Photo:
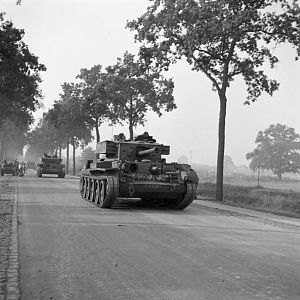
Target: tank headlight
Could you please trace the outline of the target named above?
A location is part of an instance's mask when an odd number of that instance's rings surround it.
[[[157,165],[151,165],[149,168],[150,173],[153,175],[154,175],[159,173],[159,169]]]
[[[129,167],[127,163],[123,163],[121,166],[121,170],[125,172],[125,173],[129,172]]]

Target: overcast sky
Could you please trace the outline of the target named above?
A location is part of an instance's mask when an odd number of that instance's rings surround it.
[[[99,64],[105,67],[116,63],[117,57],[122,57],[126,50],[136,55],[139,45],[134,43],[133,33],[125,28],[127,20],[135,19],[141,15],[150,3],[146,0],[23,0],[20,6],[16,6],[16,0],[0,0],[1,10],[6,13],[5,19],[11,20],[17,28],[26,30],[24,40],[33,54],[39,57],[40,62],[46,65],[47,71],[42,74],[43,82],[41,86],[44,97],[45,111],[52,106],[53,102],[58,99],[62,82],[74,82],[81,68],[90,68],[95,65]],[[216,165],[218,128],[219,99],[216,93],[212,91],[210,82],[203,74],[192,71],[184,61],[172,67],[166,76],[173,78],[175,83],[174,97],[177,109],[159,118],[150,112],[146,126],[136,128],[135,135],[147,131],[159,142],[171,146],[171,155],[167,160],[176,161],[179,156],[184,155],[194,163]],[[246,95],[246,90],[242,80],[237,80],[233,83],[228,92],[228,101],[225,154],[231,156],[236,165],[249,164],[244,155],[255,148],[255,139],[259,130],[265,130],[270,124],[281,123],[294,128],[300,134],[300,63],[294,60],[295,50],[287,46],[282,45],[276,51],[280,61],[276,68],[268,73],[280,82],[280,89],[271,97],[265,94],[257,102],[247,106],[243,105]],[[104,125],[100,128],[101,139],[111,139],[113,134],[123,132],[129,137],[128,126],[112,128]],[[43,112],[39,112],[35,115],[39,118]]]

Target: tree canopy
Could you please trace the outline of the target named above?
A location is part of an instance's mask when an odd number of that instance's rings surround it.
[[[90,146],[82,150],[80,157],[79,164],[83,167],[88,160],[95,160],[96,156],[96,150],[95,150],[91,147]]]
[[[257,147],[253,151],[248,153],[246,157],[250,162],[250,167],[253,171],[260,168],[273,171],[278,177],[280,181],[283,174],[288,172],[295,173],[300,170],[300,135],[296,133],[295,129],[281,124],[273,124],[263,131],[259,131],[255,141]]]
[[[147,66],[155,67],[161,70],[168,70],[169,65],[184,57],[193,70],[203,72],[212,83],[212,87],[218,94],[220,104],[219,121],[219,138],[217,164],[217,173],[216,196],[217,200],[223,200],[223,173],[225,138],[225,127],[227,96],[227,91],[236,76],[241,76],[244,80],[248,92],[247,97],[244,101],[248,104],[257,100],[263,92],[272,95],[274,91],[278,89],[279,84],[275,79],[270,79],[265,71],[267,62],[271,68],[279,61],[274,52],[274,48],[281,43],[289,44],[297,49],[296,56],[300,56],[300,9],[297,1],[277,0],[223,0],[217,1],[197,0],[154,0],[145,13],[140,17],[128,23],[129,28],[136,31],[135,39],[142,43],[140,49],[140,57]]]
[[[28,145],[25,156],[33,160],[37,161],[42,156],[44,152],[49,153],[53,153],[56,149],[56,130],[54,126],[50,122],[44,118],[40,120],[34,129],[27,134],[27,145]]]
[[[24,30],[15,28],[12,22],[4,20],[4,13],[0,13],[0,160],[7,158],[7,152],[15,156],[22,154],[22,150],[25,143],[25,134],[28,130],[29,125],[33,123],[33,118],[32,113],[40,106],[42,97],[39,88],[39,84],[41,80],[39,73],[46,70],[45,66],[38,62],[38,58],[31,53],[23,40],[24,34]]]
[[[46,67],[38,62],[38,58],[31,53],[26,45],[22,40],[24,36],[24,30],[21,30],[14,27],[12,21],[4,21],[4,14],[0,12],[0,77],[1,81],[0,88],[0,117],[3,118],[9,116],[17,111],[25,111],[30,112],[35,111],[38,106],[41,95],[38,85],[41,81],[39,74],[40,71],[45,71]]]
[[[111,122],[115,122],[114,116],[111,110],[110,111],[111,104],[108,92],[109,87],[109,83],[107,80],[107,73],[102,71],[102,65],[96,65],[89,69],[81,69],[80,74],[76,77],[82,81],[77,87],[78,95],[80,97],[81,107],[83,113],[83,117],[86,122],[95,129],[96,133],[96,142],[100,142],[100,132],[99,127],[106,121],[111,120]]]
[[[163,111],[161,110],[170,111],[176,108],[173,95],[174,84],[172,79],[165,79],[159,72],[149,69],[147,73],[141,62],[136,60],[133,54],[131,54],[126,51],[122,59],[118,58],[117,63],[114,65],[106,68],[110,80],[111,98],[113,109],[117,115],[119,120],[128,122],[130,139],[133,140],[133,128],[139,125],[144,125],[146,113],[150,110],[161,116]]]

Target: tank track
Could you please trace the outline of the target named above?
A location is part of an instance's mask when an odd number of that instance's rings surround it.
[[[102,208],[111,208],[117,200],[118,194],[118,178],[111,176],[102,177],[87,175],[81,175],[79,187],[82,198]]]
[[[111,208],[119,205],[120,204],[118,200],[119,184],[118,178],[111,176],[102,176],[82,175],[80,179],[79,189],[83,199],[92,203],[102,208]],[[197,184],[190,182],[186,182],[186,192],[180,199],[176,201],[172,200],[167,202],[167,206],[173,209],[182,210],[189,206],[193,201],[196,197]]]
[[[183,196],[181,200],[180,198],[177,202],[169,202],[168,205],[171,208],[179,210],[182,210],[189,206],[193,201],[196,197],[197,184],[196,184],[192,182],[186,182],[186,192]]]

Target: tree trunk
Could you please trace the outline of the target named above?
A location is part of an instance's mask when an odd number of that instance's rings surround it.
[[[98,124],[95,126],[96,134],[96,146],[97,144],[98,143],[100,142],[100,134]]]
[[[0,155],[1,161],[6,160],[7,160],[7,154],[8,144],[7,146],[8,141],[6,133],[7,132],[3,132],[3,134],[1,144],[1,150]]]
[[[97,150],[97,145],[100,141],[100,133],[98,125],[98,119],[96,119],[95,122],[96,139],[96,148]],[[99,153],[96,153],[96,160],[99,159],[100,155]]]
[[[219,122],[218,135],[218,149],[217,164],[217,168],[216,189],[216,201],[223,201],[223,180],[224,164],[224,160],[225,138],[225,130],[226,108],[226,97],[227,96],[219,94],[220,102]]]
[[[4,159],[7,160],[8,158],[8,154],[7,156],[8,152],[8,148],[6,143],[4,146]]]
[[[73,152],[73,175],[75,175],[75,149],[76,151],[75,143],[75,139],[73,136],[72,140]]]
[[[130,139],[132,142],[133,138],[133,126],[132,125],[130,126],[129,127]]]
[[[0,161],[3,161],[4,160],[4,156],[5,148],[4,150],[5,146],[5,136],[4,132],[2,132],[0,142]]]
[[[133,125],[132,118],[130,115],[129,120],[129,130],[130,138],[129,138],[132,142],[133,138]]]
[[[129,129],[130,139],[132,142],[133,138],[133,113],[134,109],[133,108],[133,101],[132,97],[130,97],[130,101],[129,116]]]
[[[277,176],[278,176],[278,180],[281,181],[282,181],[282,173],[279,169]]]
[[[66,162],[66,174],[68,174],[69,170],[69,137],[67,140],[66,155],[67,155]]]
[[[100,137],[99,124],[99,120],[97,117],[95,120],[95,124],[96,138],[96,147],[97,145],[100,141]]]

